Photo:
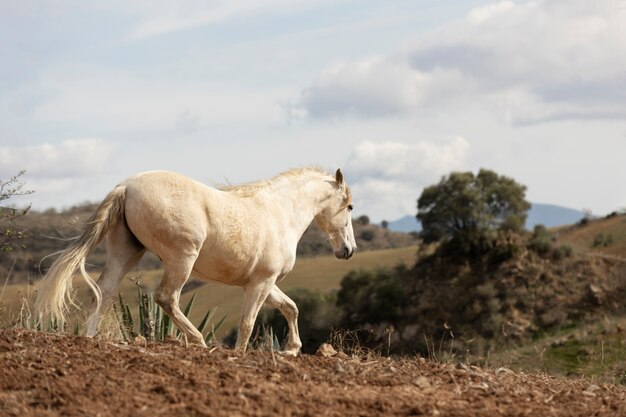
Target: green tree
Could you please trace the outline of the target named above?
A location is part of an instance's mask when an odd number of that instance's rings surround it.
[[[418,200],[418,211],[417,218],[422,224],[421,237],[425,243],[442,242],[464,253],[482,253],[491,247],[495,246],[499,238],[507,232],[520,232],[523,228],[530,205],[525,199],[526,187],[505,176],[501,176],[490,170],[481,169],[476,176],[471,172],[455,172],[441,179],[440,183],[425,188]]]
[[[357,222],[362,225],[369,225],[370,221],[369,217],[366,215],[360,215],[362,216],[358,217]]]

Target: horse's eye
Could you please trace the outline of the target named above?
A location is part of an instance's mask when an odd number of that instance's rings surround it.
[[[353,209],[353,205],[351,204],[350,203],[347,207],[349,211],[352,211]]]

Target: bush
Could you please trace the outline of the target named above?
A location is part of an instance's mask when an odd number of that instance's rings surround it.
[[[497,265],[502,263],[517,256],[520,252],[520,248],[517,244],[513,243],[508,243],[495,246],[488,254],[490,259],[491,263]]]
[[[550,254],[553,248],[552,237],[545,226],[541,224],[535,226],[529,242],[528,244],[528,248],[533,251],[542,256],[546,256]]]
[[[368,216],[364,215],[360,215],[362,216],[358,217],[357,221],[360,225],[364,225],[365,226],[370,224],[370,220]]]
[[[554,249],[552,253],[552,257],[556,260],[562,260],[560,259],[571,257],[573,250],[571,246],[566,245],[562,245],[557,248]]]
[[[613,242],[613,236],[610,234],[609,234],[600,233],[596,234],[592,243],[592,247],[595,248],[606,247],[610,246]]]
[[[340,290],[337,295],[337,306],[344,312],[343,324],[351,329],[364,324],[381,322],[386,321],[393,322],[403,317],[404,312],[409,303],[409,290],[407,286],[407,281],[410,277],[407,268],[403,265],[399,265],[392,270],[382,269],[375,272],[352,271],[342,279]]]
[[[24,238],[26,231],[14,222],[20,217],[26,215],[30,208],[30,206],[23,209],[19,209],[4,207],[0,206],[0,252],[12,252],[15,248],[15,242],[20,239]],[[0,180],[0,204],[15,197],[31,194],[33,191],[23,190],[24,183],[20,181],[20,177],[26,172],[21,170],[18,174],[5,181]]]
[[[375,235],[373,231],[371,230],[363,230],[360,236],[362,240],[370,242],[374,237]]]

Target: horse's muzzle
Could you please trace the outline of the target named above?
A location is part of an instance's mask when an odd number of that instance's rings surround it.
[[[335,250],[335,254],[336,258],[340,259],[344,259],[346,260],[351,258],[357,250],[356,246],[352,248],[345,247],[336,251]]]

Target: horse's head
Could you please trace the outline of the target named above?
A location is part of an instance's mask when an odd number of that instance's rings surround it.
[[[343,175],[339,169],[335,173],[334,191],[329,198],[325,201],[322,209],[315,219],[320,228],[326,233],[330,241],[336,257],[340,259],[348,259],[356,252],[357,248],[354,236],[351,214],[353,206],[350,189],[344,181]]]

